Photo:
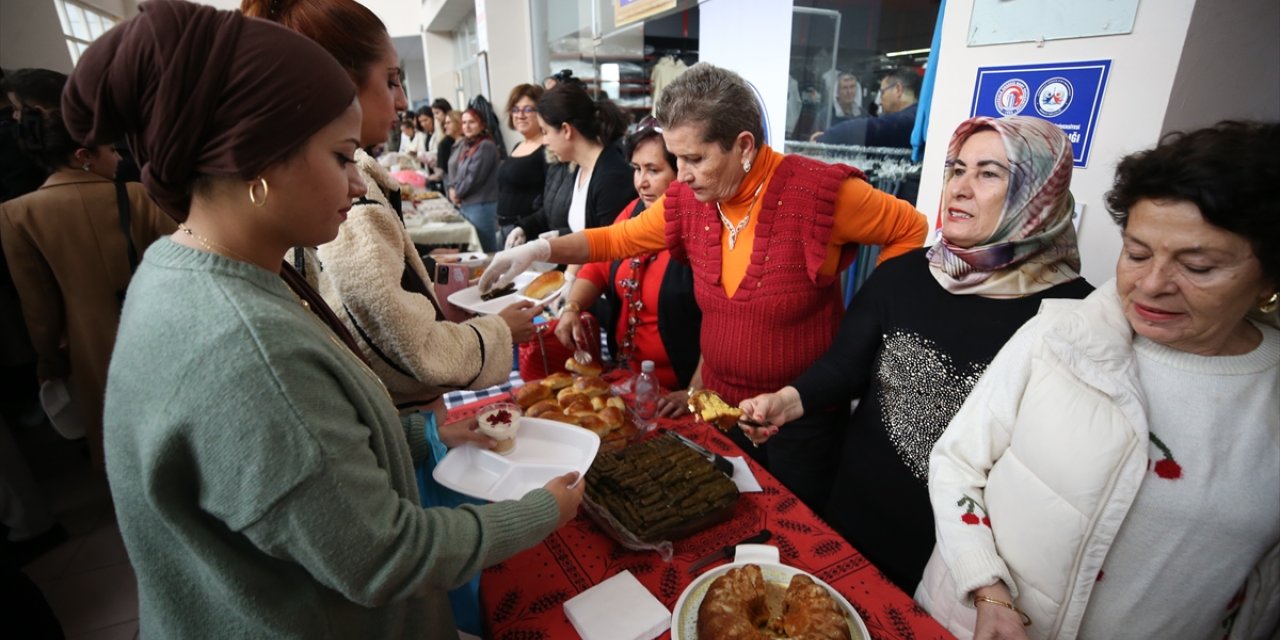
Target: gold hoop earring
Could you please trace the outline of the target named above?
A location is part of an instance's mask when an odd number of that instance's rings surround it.
[[[1259,304],[1258,309],[1262,314],[1269,314],[1275,312],[1280,306],[1280,292],[1273,292],[1269,298],[1267,298]]]
[[[249,182],[249,199],[254,206],[259,208],[265,205],[269,196],[269,186],[265,178],[259,177],[256,182]],[[261,201],[257,201],[255,187],[260,183],[264,191]]]

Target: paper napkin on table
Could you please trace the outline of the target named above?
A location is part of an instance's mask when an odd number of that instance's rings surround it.
[[[671,613],[629,572],[625,570],[566,601],[563,606],[567,617],[583,640],[653,640],[671,627]]]
[[[762,492],[762,488],[751,471],[744,457],[738,457],[725,457],[733,464],[734,470],[732,478],[740,493]]]

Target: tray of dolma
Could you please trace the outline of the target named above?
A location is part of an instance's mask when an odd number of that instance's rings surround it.
[[[584,505],[589,515],[608,533],[627,548],[658,551],[665,559],[671,559],[672,542],[729,519],[740,497],[736,485],[710,461],[667,434],[648,439],[616,452],[599,454],[587,475]]]

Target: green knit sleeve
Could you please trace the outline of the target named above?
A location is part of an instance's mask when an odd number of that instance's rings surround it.
[[[321,357],[318,366],[299,366],[308,360],[297,353],[273,359],[281,382],[281,405],[288,405],[289,418],[273,428],[305,430],[318,446],[319,460],[312,472],[242,532],[257,546],[271,556],[302,565],[315,579],[361,605],[377,606],[411,597],[425,588],[444,590],[462,584],[485,568],[539,542],[555,528],[559,511],[552,494],[539,488],[520,500],[473,507],[424,509],[419,504],[403,428],[379,385],[346,354],[330,363]]]

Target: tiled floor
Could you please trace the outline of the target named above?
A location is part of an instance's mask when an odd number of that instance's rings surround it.
[[[72,640],[130,640],[138,636],[138,607],[136,581],[116,524],[105,476],[90,470],[88,460],[81,445],[60,439],[50,428],[44,428],[14,433],[58,519],[70,535],[68,541],[28,564],[23,570],[42,591],[58,618],[67,637]]]

